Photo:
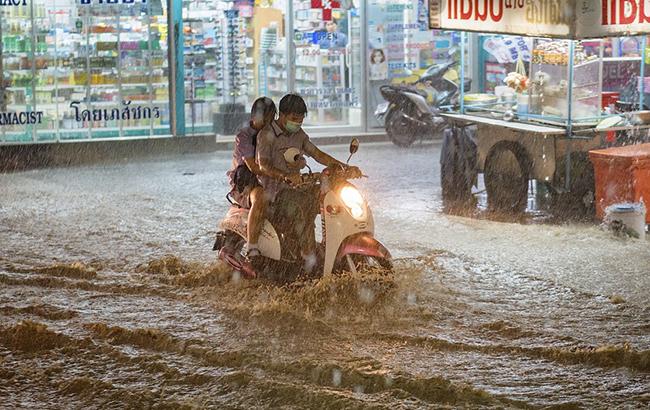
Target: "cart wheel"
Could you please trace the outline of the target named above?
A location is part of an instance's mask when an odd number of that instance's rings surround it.
[[[394,144],[400,147],[408,147],[412,145],[416,138],[416,126],[405,117],[404,108],[399,108],[395,110],[392,110],[388,113],[385,124],[385,128],[389,138]]]
[[[494,145],[490,150],[486,158],[484,174],[488,200],[488,207],[491,211],[517,214],[525,211],[527,204],[528,183],[532,164],[526,151],[521,145],[511,141],[503,141]]]
[[[565,193],[559,193],[555,190],[551,188],[551,205],[553,213],[562,218],[568,218],[589,219],[594,217],[595,213],[595,182],[594,169],[586,152],[575,152],[571,154],[571,160],[570,191]],[[566,164],[566,159],[564,157],[557,161],[556,171],[553,182],[554,187],[561,188],[565,188]]]
[[[460,211],[476,207],[476,198],[471,194],[471,189],[475,182],[477,176],[476,163],[476,145],[467,134],[471,130],[460,128],[452,128],[445,132],[441,153],[441,182],[443,206],[446,212],[454,213]]]

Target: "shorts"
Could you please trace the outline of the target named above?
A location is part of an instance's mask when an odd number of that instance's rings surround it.
[[[230,192],[230,196],[237,204],[246,209],[250,209],[252,205],[250,195],[253,189],[259,185],[251,186],[253,185],[247,185],[241,193],[236,189],[234,189]]]

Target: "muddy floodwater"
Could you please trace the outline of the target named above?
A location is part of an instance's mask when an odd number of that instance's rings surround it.
[[[0,408],[216,408],[414,409],[429,408],[650,408],[650,242],[618,239],[594,224],[508,223],[446,215],[441,211],[437,144],[404,150],[388,145],[363,145],[352,161],[371,177],[358,183],[374,210],[377,235],[397,258],[394,278],[363,274],[333,277],[281,287],[261,281],[236,280],[215,258],[211,248],[218,219],[227,211],[225,174],[230,162],[230,152],[0,174]],[[344,159],[347,146],[324,148]]]

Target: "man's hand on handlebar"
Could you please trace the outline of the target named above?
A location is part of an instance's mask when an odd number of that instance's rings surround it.
[[[353,166],[347,166],[345,170],[349,178],[360,178],[364,175],[363,174],[359,167]]]
[[[293,174],[288,174],[284,176],[284,181],[290,185],[295,186],[300,185],[303,181],[301,175],[299,174],[291,173]]]
[[[338,163],[333,166],[333,168],[336,172],[340,172],[344,173],[346,178],[354,179],[355,178],[362,178],[363,174],[359,168],[355,166],[351,166],[343,163]]]

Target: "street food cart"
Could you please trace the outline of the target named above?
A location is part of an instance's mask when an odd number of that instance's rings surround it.
[[[443,144],[441,167],[443,198],[446,205],[466,206],[472,203],[472,186],[476,184],[478,173],[483,173],[489,208],[497,211],[520,212],[526,209],[529,180],[535,180],[547,188],[553,200],[565,207],[593,213],[594,176],[587,152],[594,149],[647,141],[650,116],[645,103],[650,95],[650,73],[646,73],[646,63],[650,63],[646,34],[650,33],[650,3],[641,0],[429,0],[431,29],[463,30],[466,40],[469,32],[525,37],[528,63],[509,76],[510,93],[462,93],[459,106],[453,107],[444,115],[451,126]],[[637,38],[639,49],[635,59],[621,58],[621,63],[638,65],[620,92],[603,92],[603,64],[618,64],[616,57],[605,57],[604,50],[609,39],[622,36]],[[466,59],[467,51],[465,39],[461,55]],[[460,70],[467,70],[463,62]]]

